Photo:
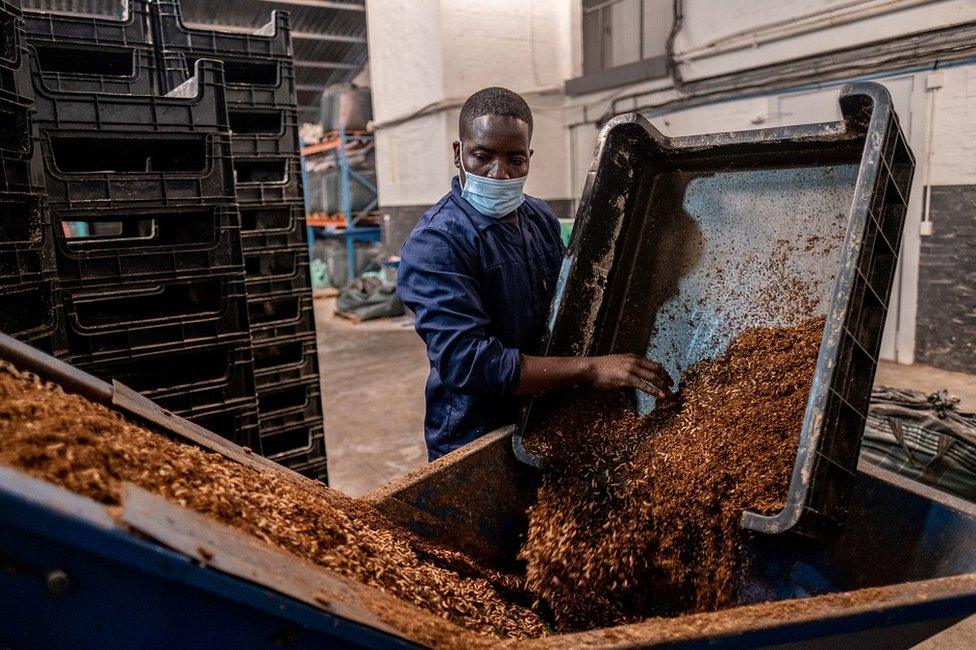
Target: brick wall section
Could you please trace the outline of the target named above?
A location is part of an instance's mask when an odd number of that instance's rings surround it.
[[[948,370],[976,373],[976,185],[933,186],[931,196],[931,216],[935,234],[921,239],[921,253],[918,301],[916,361]]]

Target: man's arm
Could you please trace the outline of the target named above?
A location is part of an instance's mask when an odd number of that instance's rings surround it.
[[[515,396],[525,396],[576,385],[587,385],[600,389],[634,388],[660,399],[665,398],[671,394],[673,380],[660,364],[635,354],[617,354],[597,357],[543,357],[522,355],[519,379],[514,391]]]
[[[479,288],[469,261],[445,231],[429,228],[413,234],[404,247],[398,279],[398,293],[401,299],[415,314],[415,327],[426,343],[428,357],[448,390],[460,394],[476,394],[503,397],[510,395],[524,396],[575,385],[588,385],[600,389],[635,388],[657,397],[665,397],[673,383],[661,366],[638,355],[623,354],[584,358],[574,357],[540,357],[520,354],[518,350],[504,347],[499,340],[487,332],[488,318],[478,298]]]
[[[488,331],[489,319],[480,300],[481,289],[473,261],[463,246],[445,231],[437,228],[426,228],[414,232],[403,246],[397,289],[399,297],[415,314],[415,328],[425,342],[429,359],[445,387],[452,393],[502,398],[512,394],[519,374],[519,350],[507,348]]]

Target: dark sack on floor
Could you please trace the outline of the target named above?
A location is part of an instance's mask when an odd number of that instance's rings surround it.
[[[377,276],[364,276],[357,279],[341,290],[336,301],[336,310],[339,314],[359,321],[379,318],[400,316],[404,314],[404,306],[397,296],[394,284],[385,283]]]

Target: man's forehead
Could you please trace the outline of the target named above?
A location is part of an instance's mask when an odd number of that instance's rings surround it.
[[[525,145],[529,137],[529,126],[525,121],[511,116],[483,115],[469,121],[466,128],[462,128],[460,135],[462,139],[473,144],[504,143],[511,145],[517,143]]]

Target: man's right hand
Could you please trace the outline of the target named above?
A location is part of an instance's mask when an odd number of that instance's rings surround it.
[[[597,389],[636,388],[660,400],[670,396],[674,381],[660,364],[637,354],[627,353],[588,358],[587,383]]]
[[[674,382],[661,365],[636,354],[616,354],[598,357],[538,357],[526,355],[521,356],[520,378],[515,391],[516,397],[542,393],[556,389],[581,384],[600,389],[634,388],[660,399],[669,397]]]

